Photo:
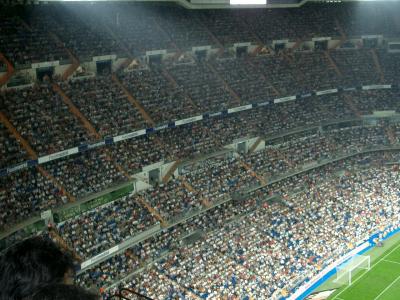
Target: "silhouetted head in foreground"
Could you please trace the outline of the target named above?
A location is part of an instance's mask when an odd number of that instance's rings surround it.
[[[99,295],[94,294],[78,286],[73,285],[59,284],[54,284],[43,287],[31,296],[24,299],[25,300],[98,300],[100,299]]]
[[[42,237],[33,237],[25,240],[9,248],[0,258],[0,300],[19,300],[32,295],[39,289],[44,286],[57,283],[65,283],[69,284],[73,283],[74,270],[73,261],[70,255],[60,250],[60,248],[50,240]]]

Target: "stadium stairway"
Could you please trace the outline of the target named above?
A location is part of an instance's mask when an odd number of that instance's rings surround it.
[[[179,180],[181,180],[183,184],[186,189],[193,193],[198,194],[198,193],[189,182],[186,181],[183,177],[179,176]],[[208,199],[202,197],[201,202],[203,206],[207,208],[211,207],[211,205]]]
[[[362,115],[362,114],[359,109],[358,109],[351,96],[347,94],[343,94],[345,102],[357,117],[361,117]],[[330,55],[329,50],[324,52],[327,58],[331,65],[334,69],[338,76],[339,77],[343,77],[343,75],[338,67],[335,62]]]
[[[338,76],[341,77],[343,76],[340,70],[332,58],[329,52],[330,51],[324,51],[324,53],[331,66],[332,66]]]
[[[239,161],[243,168],[247,171],[249,171],[250,175],[257,179],[262,185],[267,185],[267,181],[261,176],[256,173],[249,165],[244,162],[244,161],[241,160]]]
[[[224,52],[224,47],[223,45],[215,35],[211,31],[203,21],[196,18],[194,18],[193,21],[196,22],[206,30],[204,31],[206,31],[217,46],[219,48],[218,55],[222,55]]]
[[[94,137],[97,141],[98,140],[102,139],[101,135],[99,134],[93,126],[87,119],[74,104],[71,100],[64,92],[58,84],[54,83],[52,85],[54,92],[58,93],[63,101],[69,108],[70,112],[74,114],[76,117],[82,124],[88,132],[90,136]],[[127,179],[132,179],[132,178],[124,168],[113,160],[110,155],[108,150],[106,148],[105,152],[107,160],[112,162],[118,171],[122,173]]]
[[[115,74],[112,75],[112,80],[118,85],[127,97],[129,101],[140,113],[144,119],[145,121],[146,119],[147,123],[153,127],[155,126],[155,123],[149,115],[144,109],[140,102],[132,96],[132,95],[124,85],[123,85]]]
[[[335,23],[336,27],[338,30],[341,36],[339,41],[334,45],[329,49],[332,50],[333,50],[338,48],[347,41],[347,37],[344,30],[339,21],[336,17],[335,19]]]
[[[82,257],[78,255],[78,254],[73,248],[69,246],[65,240],[60,236],[56,227],[51,226],[48,231],[49,235],[60,247],[68,252],[72,253],[73,258],[77,261],[80,262],[84,261],[83,260]]]
[[[64,48],[64,49],[68,55],[68,56],[70,60],[71,64],[64,72],[62,76],[62,80],[66,80],[76,71],[80,64],[79,60],[73,55],[71,51],[64,46],[64,44],[58,36],[52,32],[49,32],[49,34],[60,48]]]
[[[64,50],[67,54],[70,60],[71,64],[64,72],[62,76],[62,80],[66,80],[77,70],[80,65],[78,58],[73,55],[71,51],[67,48],[66,48],[64,44],[58,36],[52,32],[49,32],[50,37],[54,40],[58,47],[63,48]]]
[[[73,103],[69,97],[68,97],[57,83],[53,83],[52,85],[53,91],[60,95],[60,96],[62,100],[68,107],[71,113],[73,113],[77,118],[83,125],[90,134],[92,136],[96,138],[94,139],[100,140],[102,136],[100,136],[92,125]]]
[[[357,107],[352,98],[352,97],[347,94],[343,94],[345,101],[349,107],[357,117],[361,117],[363,115]]]
[[[162,70],[162,74],[175,88],[178,87],[178,84],[175,79],[168,71],[166,68],[163,68]]]
[[[294,54],[290,52],[286,53],[285,51],[281,51],[277,52],[277,55],[282,57],[286,60],[288,64],[290,64],[294,62],[294,60],[292,54]]]
[[[4,85],[8,82],[15,72],[15,70],[13,66],[9,60],[0,52],[0,61],[2,61],[6,66],[7,67],[6,74],[5,74],[1,77],[0,78],[0,87]]]
[[[70,59],[72,63],[71,64],[65,71],[62,76],[63,81],[64,80],[67,80],[78,68],[80,66],[80,62],[79,61],[72,53],[69,49],[66,49],[67,52]]]
[[[273,53],[272,49],[267,45],[264,43],[260,37],[255,31],[251,30],[250,30],[252,36],[257,43],[258,44],[251,54],[251,55],[256,56],[261,52],[263,48],[269,48],[270,51],[271,49],[271,53]],[[249,29],[252,27],[246,21],[246,19],[241,18],[237,18],[236,21],[238,21],[243,28],[247,28]]]
[[[30,145],[21,135],[11,123],[3,112],[0,112],[0,121],[9,131],[27,152],[31,159],[37,159],[38,157],[37,153],[33,149]],[[54,185],[54,186],[58,188],[64,196],[66,196],[69,202],[75,202],[76,198],[71,195],[52,175],[45,170],[41,165],[35,166],[41,174],[46,178],[50,180]]]
[[[151,214],[152,215],[160,222],[162,227],[166,227],[167,225],[167,223],[163,218],[158,212],[158,211],[149,204],[143,197],[140,196],[136,198],[139,204],[146,208]]]
[[[126,69],[134,60],[134,58],[131,53],[129,49],[126,44],[122,41],[120,37],[116,35],[114,31],[106,24],[103,24],[103,25],[106,30],[115,41],[117,41],[118,44],[125,54],[127,58],[120,64],[115,72],[117,73],[122,70]]]
[[[389,140],[392,145],[395,144],[397,144],[397,139],[395,130],[392,126],[388,126],[385,131],[386,134]]]
[[[180,176],[178,177],[180,181],[181,180],[184,187],[188,190],[193,193],[195,193],[195,190],[191,184],[185,180]]]
[[[108,26],[109,25],[105,23],[101,25],[104,27],[104,28],[110,35],[118,44],[118,46],[122,49],[125,54],[127,58],[124,61],[118,68],[116,71],[117,72],[123,70],[129,66],[132,62],[134,59],[129,49],[126,44],[122,41],[120,37],[116,35],[114,31]]]
[[[280,159],[285,162],[291,167],[289,168],[294,168],[295,166],[292,160],[288,159],[281,151],[277,151],[275,152]]]
[[[260,69],[260,74],[263,79],[267,84],[273,91],[275,95],[275,96],[279,97],[281,94],[272,83],[273,82],[270,82],[266,76],[266,74],[261,70]],[[258,69],[258,66],[254,64],[251,60],[252,59],[247,58],[246,60],[249,65],[252,66],[253,69],[256,70]]]
[[[157,19],[157,17],[154,18],[154,23],[160,32],[161,32],[170,39],[168,40],[174,49],[175,54],[173,58],[175,60],[177,60],[183,53],[182,51],[177,45],[174,41],[174,39],[172,35],[166,30],[164,28],[159,22]]]
[[[374,63],[374,65],[378,74],[379,74],[381,84],[382,82],[383,84],[385,80],[383,72],[381,66],[380,62],[375,49],[371,49],[371,52],[370,50]]]
[[[133,57],[129,57],[127,58],[120,64],[116,70],[117,73],[129,67],[134,60],[134,58]]]
[[[176,88],[180,87],[179,86],[175,79],[166,68],[163,68],[161,74]],[[190,103],[191,105],[197,109],[199,109],[199,107],[197,105],[185,90],[183,92],[185,97]]]
[[[169,181],[171,177],[174,173],[178,167],[181,162],[181,160],[179,159],[174,162],[174,163],[167,172],[162,179],[162,183],[165,184]]]
[[[152,118],[150,116],[145,110],[141,103],[136,99],[133,96],[125,86],[124,86],[116,75],[117,74],[112,74],[112,79],[121,89],[127,97],[128,101],[137,109],[143,118],[151,127],[155,127],[156,125]],[[161,148],[164,146],[161,140],[156,135],[154,140]]]
[[[234,105],[235,104],[239,106],[240,106],[242,102],[240,98],[236,93],[227,83],[212,65],[208,62],[206,62],[206,65],[211,72],[218,78],[224,87],[229,93],[235,101]]]
[[[250,147],[248,151],[249,153],[253,153],[258,146],[262,141],[262,138],[258,137],[254,144]]]

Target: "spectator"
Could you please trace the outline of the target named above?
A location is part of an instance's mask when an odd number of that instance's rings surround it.
[[[74,276],[74,268],[72,258],[68,253],[64,253],[52,242],[42,237],[35,237],[23,241],[8,249],[5,253],[1,255],[0,270],[0,299],[8,300],[11,299],[19,300],[32,295],[37,289],[46,284],[63,283],[71,284]]]

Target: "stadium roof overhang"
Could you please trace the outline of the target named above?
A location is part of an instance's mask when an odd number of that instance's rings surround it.
[[[373,0],[94,0],[25,0],[21,0],[21,2],[39,3],[60,2],[93,2],[91,3],[100,2],[167,2],[176,3],[188,9],[215,9],[238,8],[278,8],[299,7],[308,2],[324,2],[331,3],[357,1],[375,1]],[[230,3],[234,1],[238,1],[245,2],[241,5],[233,5]],[[250,4],[253,3],[263,3],[263,1],[267,4]],[[387,1],[397,1],[399,0],[385,0]],[[382,1],[380,0],[375,0],[376,1]]]

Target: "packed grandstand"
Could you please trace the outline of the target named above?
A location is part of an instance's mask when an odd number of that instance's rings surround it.
[[[57,3],[0,7],[0,239],[0,249],[4,249],[28,236],[51,233],[56,240],[73,251],[80,264],[76,282],[86,288],[100,290],[105,299],[111,299],[122,288],[132,289],[153,299],[279,299],[288,297],[325,267],[352,249],[366,237],[380,230],[383,236],[400,225],[399,121],[400,27],[398,3],[309,3],[297,8],[214,10],[189,10],[174,4],[102,3]]]

